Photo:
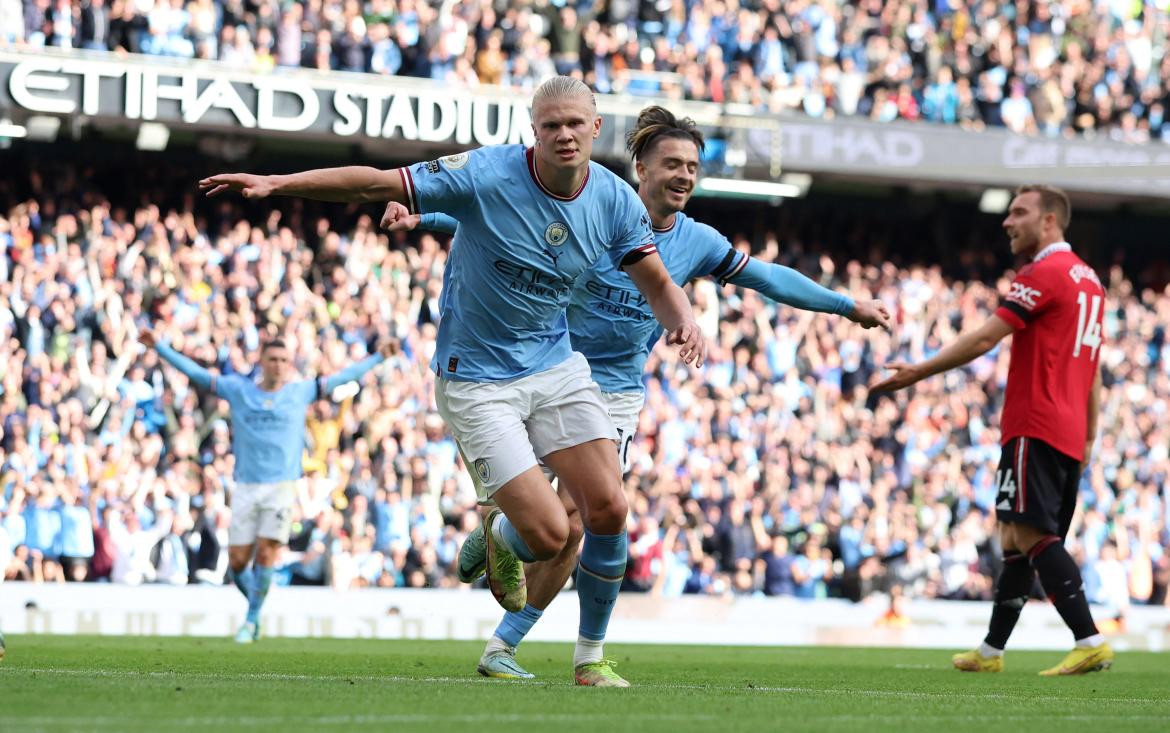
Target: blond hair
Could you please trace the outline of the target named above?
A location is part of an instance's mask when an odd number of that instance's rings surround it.
[[[1019,186],[1016,190],[1016,195],[1033,192],[1039,195],[1041,212],[1055,214],[1057,224],[1062,232],[1068,228],[1071,217],[1071,205],[1067,194],[1060,188],[1044,184],[1027,184]]]
[[[584,96],[588,98],[594,111],[596,111],[596,100],[591,89],[582,81],[569,76],[553,76],[544,81],[535,91],[532,102],[533,109],[541,102],[580,97]]]

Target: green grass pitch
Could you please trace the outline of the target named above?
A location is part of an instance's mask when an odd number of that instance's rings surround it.
[[[9,636],[0,674],[0,731],[35,733],[42,731],[339,731],[364,730],[481,733],[488,731],[707,731],[982,731],[1149,731],[1170,729],[1170,655],[1122,652],[1113,670],[1077,678],[1041,679],[1036,672],[1060,660],[1060,652],[1009,652],[1003,674],[966,674],[949,669],[949,651],[921,650],[609,645],[606,651],[635,686],[627,691],[577,688],[570,683],[571,645],[525,643],[518,657],[539,679],[523,682],[486,680],[473,671],[483,645],[477,642],[267,639],[243,648],[226,639],[103,637]]]

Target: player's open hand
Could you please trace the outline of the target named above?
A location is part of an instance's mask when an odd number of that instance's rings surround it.
[[[672,345],[678,345],[680,356],[685,363],[700,367],[704,366],[707,349],[707,343],[696,323],[692,322],[678,327],[667,335],[667,344]]]
[[[891,332],[891,317],[887,307],[881,300],[870,300],[868,301],[856,301],[853,311],[846,317],[866,329],[879,327]]]
[[[411,214],[406,206],[396,201],[390,201],[387,205],[381,221],[381,227],[390,232],[415,230],[421,221],[421,215]]]
[[[894,371],[894,374],[870,386],[870,392],[880,393],[898,391],[914,384],[922,379],[924,375],[920,371],[917,365],[898,362],[892,362],[885,365],[886,369]]]
[[[388,359],[398,353],[400,349],[400,345],[398,340],[393,338],[384,338],[380,343],[378,347],[378,351],[383,357]]]
[[[138,334],[138,341],[146,347],[149,348],[155,348],[158,341],[157,336],[153,328],[154,327],[147,327],[140,330]]]
[[[199,189],[208,196],[215,196],[226,191],[235,191],[241,193],[245,198],[254,199],[264,198],[272,194],[275,187],[271,177],[244,173],[233,173],[231,174],[218,174],[199,181]]]

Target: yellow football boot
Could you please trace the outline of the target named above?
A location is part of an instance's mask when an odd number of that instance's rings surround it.
[[[1053,676],[1078,675],[1096,671],[1101,671],[1109,669],[1113,663],[1115,655],[1108,642],[1092,647],[1077,647],[1066,656],[1060,664],[1040,672],[1040,676]]]
[[[955,654],[952,658],[953,667],[962,671],[973,672],[1001,672],[1004,666],[1003,656],[991,657],[983,657],[977,649],[971,651]]]

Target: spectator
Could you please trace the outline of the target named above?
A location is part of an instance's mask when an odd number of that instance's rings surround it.
[[[441,79],[453,84],[501,84],[524,90],[553,73],[579,74],[596,90],[748,104],[773,113],[798,109],[809,115],[864,115],[876,120],[920,119],[975,128],[1000,125],[1024,134],[1103,134],[1135,145],[1161,136],[1170,74],[1164,29],[1168,10],[1155,4],[1143,9],[1143,20],[1116,21],[1109,4],[1071,10],[1045,3],[1002,11],[978,0],[962,0],[956,5],[918,5],[905,0],[873,0],[862,13],[840,0],[783,0],[732,10],[721,0],[621,2],[596,16],[590,5],[550,3],[494,5],[459,3],[443,14],[416,0],[374,0],[359,7],[335,0],[246,6],[239,0],[164,0],[149,2],[91,0],[78,4],[68,0],[0,0],[0,45],[56,45],[217,59],[239,68],[266,70],[273,64]],[[1097,34],[1103,23],[1119,23],[1115,34]]]
[[[153,576],[156,582],[174,585],[184,585],[188,583],[190,573],[189,568],[185,518],[169,512],[160,516],[158,523],[162,536],[151,550],[150,557],[154,571]]]
[[[782,534],[773,537],[770,549],[761,559],[764,577],[763,590],[766,595],[773,596],[794,596],[797,592],[793,573],[794,557],[789,554],[789,545],[788,538]]]
[[[1010,83],[1010,95],[1000,103],[1000,116],[1008,129],[1013,132],[1021,134],[1034,132],[1036,123],[1033,114],[1032,104],[1026,95],[1025,83],[1021,80],[1013,79]]]
[[[25,9],[25,0],[0,0],[0,48],[6,48],[14,46],[23,46],[26,36]]]
[[[370,26],[370,36],[371,72],[386,75],[397,75],[402,67],[403,59],[401,50],[397,44],[391,36],[391,27],[386,23],[380,22]]]
[[[138,13],[132,0],[114,0],[111,7],[110,33],[109,44],[111,50],[123,52],[136,53],[143,52],[141,41],[148,28],[148,22],[142,14]]]
[[[75,485],[70,485],[62,498],[60,525],[60,532],[62,537],[61,552],[61,562],[67,579],[71,581],[83,581],[87,579],[91,560],[94,555],[94,529],[89,510],[84,504],[80,489]]]
[[[827,581],[831,579],[833,574],[831,558],[826,556],[827,548],[823,548],[819,538],[814,534],[805,541],[803,552],[795,558],[791,567],[796,597],[806,599],[825,598],[828,594]]]
[[[90,0],[82,5],[80,17],[80,29],[78,38],[81,47],[90,50],[108,50],[108,43],[110,36],[111,19],[109,10],[106,6],[105,0]]]

